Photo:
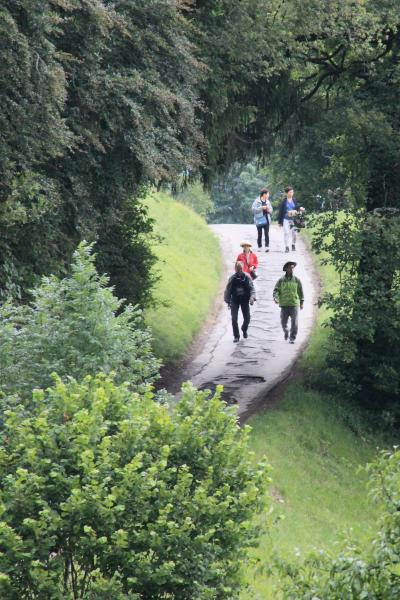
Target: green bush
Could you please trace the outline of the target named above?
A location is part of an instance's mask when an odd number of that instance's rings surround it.
[[[330,337],[326,363],[321,383],[352,402],[356,401],[376,415],[385,423],[400,423],[399,385],[400,353],[396,350],[400,333],[400,279],[399,275],[400,251],[398,242],[400,230],[400,218],[397,211],[390,209],[382,209],[369,213],[364,211],[326,212],[318,217],[313,243],[317,251],[327,252],[325,261],[335,266],[341,279],[337,293],[325,295],[325,303],[332,311],[330,322],[332,333]]]
[[[127,381],[134,387],[154,380],[157,375],[159,363],[151,353],[151,334],[143,327],[141,313],[131,306],[122,307],[122,302],[114,296],[112,288],[108,287],[108,276],[99,276],[95,267],[95,255],[91,253],[91,246],[81,242],[74,255],[71,275],[61,280],[54,276],[43,278],[41,283],[33,292],[33,302],[28,306],[14,306],[9,303],[0,307],[0,386],[4,394],[15,394],[28,398],[35,387],[44,388],[51,384],[51,373],[56,371],[61,378],[69,376],[79,379],[89,374],[95,374],[101,370],[107,373],[115,370],[117,382]]]
[[[84,599],[229,599],[237,598],[241,587],[241,566],[248,547],[254,544],[259,526],[252,525],[252,516],[261,510],[267,478],[265,464],[256,465],[248,449],[248,429],[239,429],[234,413],[221,404],[218,393],[212,398],[186,384],[180,400],[173,409],[155,402],[151,392],[134,393],[125,385],[118,386],[103,373],[93,378],[89,376],[81,383],[72,380],[64,384],[58,377],[53,388],[35,391],[31,411],[22,406],[6,412],[0,452],[0,476],[2,483],[0,502],[0,597],[9,600],[34,598],[39,600]]]

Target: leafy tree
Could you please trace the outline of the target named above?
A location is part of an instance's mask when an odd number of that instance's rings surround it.
[[[222,175],[216,178],[212,186],[211,191],[215,207],[214,211],[210,216],[211,221],[221,223],[250,223],[254,219],[251,210],[252,203],[266,183],[266,178],[262,171],[254,163],[250,163],[245,166],[238,164],[233,165],[226,175]]]
[[[1,494],[0,555],[0,588],[2,597],[12,600],[19,598],[55,599],[84,598],[151,599],[162,598],[189,599],[238,598],[242,583],[241,562],[258,534],[252,517],[262,508],[266,478],[265,464],[256,466],[248,450],[248,429],[238,429],[235,414],[222,405],[218,393],[212,398],[186,384],[181,400],[171,409],[154,401],[151,392],[131,393],[126,385],[117,386],[103,374],[78,383],[73,380],[63,384],[57,377],[53,388],[35,391],[29,414],[20,406],[6,414],[0,449]]]
[[[350,600],[377,599],[394,600],[400,596],[400,583],[398,569],[400,550],[399,542],[400,523],[399,512],[400,490],[400,452],[396,449],[392,452],[384,452],[369,468],[371,475],[371,493],[382,505],[379,535],[366,547],[361,547],[356,543],[349,541],[346,547],[335,557],[324,551],[310,557],[303,565],[298,566],[281,563],[279,571],[282,578],[286,582],[284,588],[284,597],[290,600],[310,600],[315,599],[328,600],[341,600],[345,598]]]
[[[72,134],[69,130],[62,115],[66,99],[66,77],[58,59],[56,46],[51,40],[59,28],[53,12],[53,3],[45,1],[40,3],[18,2],[3,0],[0,10],[0,46],[2,59],[0,67],[0,129],[1,133],[0,160],[0,299],[9,294],[20,298],[24,296],[24,287],[33,284],[32,272],[60,267],[52,258],[52,244],[56,244],[56,221],[53,217],[61,203],[60,190],[56,181],[39,166],[43,163],[55,161],[72,140]],[[41,236],[36,234],[41,228]]]
[[[119,297],[125,295],[134,303],[146,301],[152,283],[151,266],[155,260],[147,243],[151,223],[137,198],[144,184],[178,176],[184,167],[191,168],[199,163],[203,141],[195,112],[198,105],[195,83],[202,68],[190,39],[192,27],[182,14],[183,4],[180,0],[126,3],[96,0],[46,1],[40,4],[20,0],[3,3],[0,15],[1,38],[4,52],[0,75],[0,120],[6,142],[0,150],[1,294],[25,298],[27,288],[33,287],[42,273],[64,273],[74,248],[81,239],[99,239],[99,264],[110,274]],[[132,241],[141,245],[141,252],[127,248]],[[125,281],[133,281],[137,284],[125,285]]]
[[[42,283],[32,291],[33,299],[32,304],[17,306],[7,303],[0,307],[0,387],[4,394],[15,394],[26,399],[30,397],[32,389],[51,385],[51,373],[56,372],[64,380],[68,377],[81,378],[89,374],[93,375],[101,370],[107,373],[115,372],[117,382],[126,381],[136,389],[141,389],[144,384],[157,378],[159,364],[152,354],[150,332],[144,328],[140,312],[130,305],[123,307],[123,301],[117,299],[108,285],[108,276],[98,276],[94,262],[96,257],[91,252],[91,247],[82,242],[75,253],[71,269],[71,275],[61,280],[55,276],[43,277]]]

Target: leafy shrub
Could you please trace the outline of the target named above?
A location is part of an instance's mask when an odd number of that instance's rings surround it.
[[[148,599],[167,598],[180,600],[237,598],[241,587],[241,564],[247,547],[254,544],[257,532],[251,518],[262,508],[267,477],[265,464],[256,465],[248,450],[248,428],[239,429],[233,412],[223,407],[217,394],[211,398],[186,384],[181,399],[172,410],[155,402],[150,391],[133,394],[125,384],[118,386],[103,373],[93,378],[89,376],[81,383],[72,380],[64,384],[58,377],[53,388],[35,391],[31,411],[22,406],[6,413],[0,455],[1,496],[0,553],[0,597],[10,600],[28,598],[55,600],[78,598]]]
[[[116,298],[108,285],[108,277],[97,273],[94,265],[95,255],[91,253],[91,246],[82,242],[74,254],[71,275],[61,280],[54,276],[42,278],[42,282],[33,292],[33,302],[28,306],[14,306],[9,303],[0,307],[0,385],[3,392],[29,397],[33,388],[51,385],[51,373],[56,371],[61,378],[69,376],[79,379],[88,374],[95,374],[101,370],[107,373],[115,370],[117,382],[127,381],[134,387],[153,380],[157,375],[159,365],[151,351],[151,337],[149,331],[143,328],[141,312],[129,305],[122,309],[122,301]]]
[[[364,211],[335,213],[335,211],[325,213],[318,217],[314,246],[317,251],[325,251],[328,255],[326,261],[334,265],[340,276],[340,286],[337,294],[326,295],[326,305],[332,309],[330,323],[332,330],[327,356],[327,368],[322,371],[324,382],[347,399],[355,400],[378,415],[386,422],[400,422],[399,386],[400,353],[396,350],[400,333],[400,279],[399,275],[400,251],[398,242],[400,230],[400,220],[398,211],[390,209],[379,209],[370,214]]]

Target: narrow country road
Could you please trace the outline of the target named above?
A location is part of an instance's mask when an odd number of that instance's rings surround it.
[[[256,246],[256,229],[254,225],[210,225],[211,229],[219,239],[225,268],[225,281],[233,271],[234,260],[241,250],[240,243],[244,239],[252,242],[259,259],[258,279],[255,281],[257,300],[252,308],[248,339],[242,339],[234,345],[229,311],[225,304],[221,305],[213,326],[208,331],[199,353],[187,364],[181,381],[190,379],[197,388],[214,390],[217,383],[224,386],[224,398],[228,403],[237,405],[239,416],[250,414],[255,407],[260,405],[270,389],[287,377],[294,363],[306,345],[313,325],[318,284],[311,257],[300,234],[296,246],[296,251],[286,254],[283,250],[283,232],[276,224],[270,228],[270,252],[266,253],[264,249],[258,250]],[[295,273],[302,281],[305,298],[304,308],[299,317],[299,331],[296,344],[292,345],[284,340],[280,322],[280,309],[273,301],[272,294],[275,283],[283,274],[282,267],[287,260],[293,260],[297,262]]]

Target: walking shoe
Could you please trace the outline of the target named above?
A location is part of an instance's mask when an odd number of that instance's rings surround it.
[[[269,247],[266,247],[265,250],[265,252],[269,252]]]
[[[295,339],[290,339],[289,342],[290,344],[294,344],[295,343]]]
[[[284,339],[287,340],[289,336],[289,334],[288,330],[285,330],[284,333]]]
[[[293,243],[292,245],[292,251],[295,251],[296,249],[295,245]]]
[[[285,251],[287,254],[289,252],[289,248],[290,247],[286,246]]]
[[[248,338],[248,334],[247,331],[243,331],[243,338],[247,339]]]
[[[239,342],[240,341],[240,337],[235,337],[233,341],[235,343]]]

